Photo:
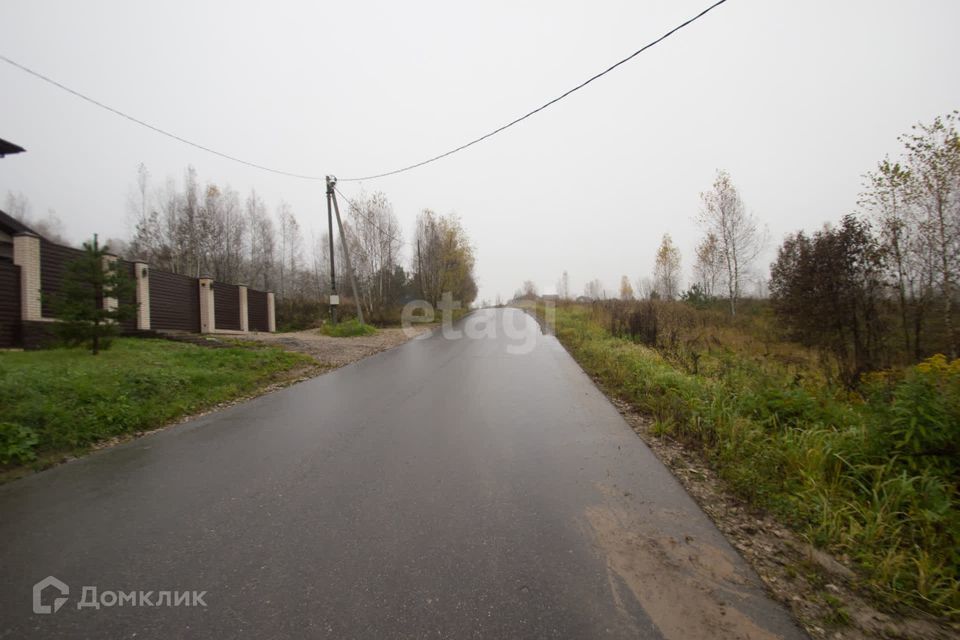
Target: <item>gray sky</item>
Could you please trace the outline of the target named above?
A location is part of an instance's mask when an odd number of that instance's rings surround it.
[[[388,194],[408,236],[420,208],[459,213],[476,246],[481,298],[508,297],[527,278],[549,292],[565,268],[576,293],[593,277],[615,291],[622,273],[633,279],[650,274],[660,235],[669,231],[681,249],[685,273],[692,264],[699,196],[720,168],[729,170],[748,207],[770,230],[771,244],[760,265],[764,270],[784,233],[837,219],[854,208],[862,176],[886,154],[900,153],[896,137],[915,123],[960,107],[956,62],[960,59],[960,3],[955,0],[731,0],[710,15],[561,103],[489,141],[427,167],[362,185]],[[164,2],[4,0],[0,5],[0,52],[96,99],[197,142],[255,162],[302,174],[367,175],[407,165],[461,144],[528,111],[623,57],[710,4],[709,0],[593,2],[210,2],[168,0]],[[243,194],[255,186],[272,208],[284,197],[305,229],[325,227],[324,185],[250,169],[159,136],[0,63],[0,136],[27,148],[27,153],[0,160],[0,198],[8,189],[30,197],[35,215],[55,208],[73,241],[92,235],[128,236],[126,201],[139,162],[145,162],[157,184],[194,164],[202,180],[229,184]],[[342,184],[345,194],[356,195],[361,185]]]

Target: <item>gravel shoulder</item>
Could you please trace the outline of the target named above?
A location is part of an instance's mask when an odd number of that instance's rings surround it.
[[[375,335],[339,338],[323,335],[317,329],[283,333],[253,333],[244,335],[242,339],[246,341],[256,341],[312,356],[325,368],[336,368],[392,348],[433,329],[434,325],[420,325],[405,329],[399,328],[381,328]]]
[[[785,605],[814,640],[879,640],[884,639],[945,640],[960,637],[960,625],[933,618],[920,612],[895,614],[881,611],[859,586],[856,573],[838,559],[818,549],[769,515],[751,508],[724,488],[724,483],[701,457],[669,437],[655,433],[651,421],[629,404],[608,394],[611,401],[638,435],[668,468],[732,544],[761,577],[769,594]],[[594,380],[602,390],[602,381]]]

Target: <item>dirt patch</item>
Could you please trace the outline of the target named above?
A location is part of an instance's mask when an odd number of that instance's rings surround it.
[[[756,640],[771,640],[778,637],[761,627],[730,603],[743,597],[739,586],[745,582],[727,556],[720,550],[690,538],[679,540],[658,534],[636,518],[631,519],[626,511],[615,507],[596,506],[588,509],[586,515],[598,544],[605,552],[609,571],[617,575],[630,590],[662,634],[668,640],[701,640],[750,638]],[[618,603],[623,599],[616,595],[617,580],[610,579]]]
[[[858,587],[857,573],[838,559],[811,546],[807,541],[766,514],[753,509],[724,489],[724,483],[700,456],[668,437],[653,434],[649,420],[627,403],[611,399],[628,423],[681,482],[687,491],[758,574],[772,597],[787,606],[796,619],[813,638],[850,639],[894,639],[943,640],[960,638],[960,626],[925,616],[918,612],[916,616],[884,613],[874,606]],[[642,549],[642,529],[632,538],[624,532],[612,539],[605,531],[623,528],[616,515],[599,513],[589,517],[603,545],[612,544],[611,566],[631,588],[644,569],[631,566],[629,558],[622,557],[630,545]],[[696,590],[688,585],[671,597],[678,599],[697,598]],[[747,627],[735,627],[743,632],[739,637],[747,637]],[[705,575],[691,566],[692,576]],[[651,616],[656,615],[657,603],[652,603]],[[643,592],[636,596],[647,606]],[[705,606],[711,606],[708,599],[700,598]],[[680,637],[700,637],[681,633]],[[715,637],[728,637],[718,631]]]
[[[254,333],[243,335],[242,340],[259,342],[312,356],[321,364],[329,368],[340,367],[382,351],[398,346],[408,340],[431,330],[433,325],[417,325],[408,329],[394,328],[379,329],[375,335],[339,338],[323,335],[317,330],[312,330],[284,333]]]

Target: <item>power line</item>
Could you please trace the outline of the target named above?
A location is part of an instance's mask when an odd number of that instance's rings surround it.
[[[707,8],[626,57],[539,107],[484,135],[448,151],[425,160],[391,171],[362,177],[348,178],[340,178],[341,183],[375,179],[405,172],[447,157],[494,136],[542,111],[607,74],[691,24],[726,2],[728,0],[719,0]],[[193,147],[238,163],[265,171],[285,176],[314,181],[325,180],[325,176],[316,176],[296,173],[273,168],[237,157],[187,139],[137,118],[88,96],[7,57],[0,53],[0,60],[87,102],[155,132]]]
[[[62,84],[5,56],[0,53],[1,60],[19,69],[96,106],[165,136],[196,148],[229,160],[258,169],[286,176],[309,180],[324,180],[325,176],[313,176],[294,173],[276,169],[256,163],[222,152],[192,141],[153,125],[107,105]]]
[[[343,182],[349,182],[375,179],[405,172],[442,159],[476,144],[493,136],[523,121],[556,103],[624,64],[648,49],[658,44],[680,30],[698,20],[717,7],[723,4],[728,0],[719,0],[700,13],[677,26],[655,40],[651,42],[597,74],[539,107],[488,133],[451,150],[428,159],[399,169],[369,176],[354,178],[338,178]]]

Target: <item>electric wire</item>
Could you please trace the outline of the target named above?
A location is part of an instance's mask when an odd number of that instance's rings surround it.
[[[273,173],[306,180],[324,180],[325,176],[314,176],[295,173],[277,169],[243,159],[195,142],[137,118],[68,87],[55,80],[29,68],[1,54],[0,55],[1,60],[35,77],[63,90],[87,102],[169,138],[226,159],[254,168]]]
[[[337,178],[342,182],[352,182],[377,179],[405,172],[425,165],[447,157],[494,136],[542,111],[595,81],[686,27],[703,17],[713,10],[728,1],[719,0],[702,11],[631,54],[539,107],[492,131],[446,152],[416,163],[398,169],[364,177],[348,178]]]
[[[339,178],[340,182],[354,182],[381,178],[409,171],[448,157],[492,137],[546,109],[604,76],[703,17],[728,0],[719,0],[704,10],[600,72],[533,110],[483,135],[457,147],[419,162],[390,171],[361,177]],[[326,176],[317,176],[292,172],[274,168],[238,157],[195,142],[128,114],[86,95],[5,56],[0,53],[0,60],[91,104],[174,140],[231,161],[268,172],[295,178],[314,181],[324,180]]]

